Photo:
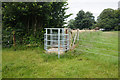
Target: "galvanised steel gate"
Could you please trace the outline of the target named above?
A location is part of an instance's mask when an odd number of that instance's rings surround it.
[[[60,58],[60,55],[61,53],[66,51],[70,49],[70,45],[68,44],[70,44],[69,33],[69,29],[61,28],[44,28],[46,29],[46,33],[44,35],[44,48],[47,52],[51,52],[54,51],[58,52],[58,58]]]

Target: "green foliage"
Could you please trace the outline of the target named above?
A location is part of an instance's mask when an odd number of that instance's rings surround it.
[[[13,46],[12,45],[12,33],[13,29],[10,27],[7,28],[1,32],[5,34],[3,35],[2,33],[2,46],[7,47]]]
[[[97,21],[97,25],[95,25],[101,28],[104,28],[106,30],[120,30],[120,26],[118,25],[120,22],[120,10],[114,10],[110,8],[106,9],[104,9],[98,17]]]
[[[68,21],[68,27],[72,29],[76,28],[75,27],[74,22],[75,24],[75,20],[72,19]]]
[[[44,36],[44,28],[52,27],[64,27],[65,22],[64,22],[66,18],[70,16],[71,15],[66,15],[65,12],[68,8],[66,8],[67,4],[67,2],[36,2],[38,3],[32,2],[33,3],[27,2],[10,2],[8,3],[4,2],[2,6],[3,16],[3,43],[6,40],[8,40],[8,38],[4,37],[5,35],[9,36],[9,34],[12,38],[11,32],[14,30],[15,32],[16,44],[27,44],[32,43],[43,42]],[[8,33],[7,35],[7,30],[5,30],[9,28],[9,27],[13,30]],[[12,40],[9,41],[12,43]],[[5,44],[6,46],[6,43]]]
[[[91,28],[95,22],[93,14],[90,12],[86,12],[86,13],[82,10],[81,9],[78,13],[76,18],[75,19],[75,23],[74,21],[75,28],[84,29],[86,28],[91,29]]]

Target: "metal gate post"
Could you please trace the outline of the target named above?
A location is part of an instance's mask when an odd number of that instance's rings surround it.
[[[46,30],[46,51],[47,49],[47,28]]]
[[[69,39],[69,35],[68,33],[67,43],[68,41],[67,46],[67,51],[70,47],[69,42],[70,44]]]
[[[65,42],[64,37],[64,27],[62,30],[62,41],[63,51],[65,51],[65,47],[64,42]]]
[[[50,29],[50,46],[53,46],[53,40],[52,29]]]
[[[60,29],[58,29],[58,58],[60,58]]]

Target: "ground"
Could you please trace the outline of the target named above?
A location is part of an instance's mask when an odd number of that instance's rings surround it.
[[[2,50],[2,77],[5,78],[48,78],[118,78],[118,32],[105,32],[97,31],[95,32],[86,32],[80,33],[80,39],[78,44],[79,44],[73,51],[69,51],[65,53],[66,54],[60,56],[60,58],[59,60],[56,54],[45,54],[45,52],[42,46],[40,47],[30,47],[32,48],[22,47],[15,50],[12,48],[6,48]]]

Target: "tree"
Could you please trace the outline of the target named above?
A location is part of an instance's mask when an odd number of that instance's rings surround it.
[[[115,27],[113,28],[116,30],[120,30],[120,8],[117,9],[119,10],[114,10],[115,14],[116,21],[117,23]]]
[[[66,18],[70,16],[71,15],[66,15],[65,11],[69,8],[65,7],[68,5],[67,2],[35,2],[29,3],[31,2],[6,2],[8,3],[4,2],[2,6],[3,16],[3,36],[7,36],[11,34],[13,30],[14,31],[15,31],[16,42],[19,44],[28,44],[32,42],[39,43],[39,42],[43,43],[44,36],[44,28],[53,27],[64,27],[65,22],[64,22]],[[3,41],[5,38],[6,37],[3,37]],[[7,37],[6,40],[8,41]],[[13,42],[11,41],[10,41],[11,43]],[[12,38],[12,35],[11,36]]]
[[[82,21],[85,17],[85,13],[82,9],[81,11],[79,11],[76,18],[75,19],[75,27],[81,29],[83,28],[83,24]]]
[[[94,23],[95,22],[93,14],[90,12],[86,12],[86,13],[82,10],[81,9],[78,13],[76,18],[75,19],[75,27],[80,29],[89,28],[90,29]]]
[[[95,19],[93,18],[95,18],[91,12],[86,12],[85,17],[86,15],[86,21],[87,19],[86,24],[86,28],[87,28],[91,29],[92,27],[95,23]]]
[[[72,19],[68,21],[68,27],[72,29],[76,28],[75,27],[75,23],[74,25],[75,21],[76,20]]]
[[[114,10],[110,8],[106,9],[104,9],[98,17],[97,22],[97,26],[101,28],[104,28],[106,30],[117,30],[118,26],[119,18],[120,15],[119,10]]]

